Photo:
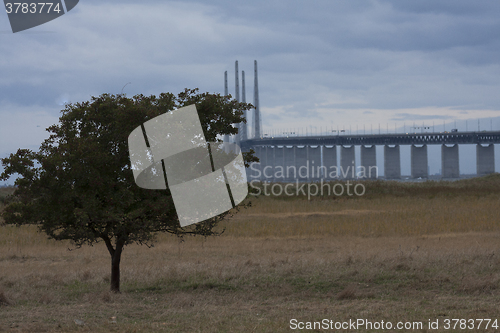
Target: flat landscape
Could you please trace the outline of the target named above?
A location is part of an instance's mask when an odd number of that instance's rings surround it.
[[[449,182],[400,183],[396,182],[366,182],[366,195],[356,196],[286,197],[250,197],[251,207],[242,209],[219,226],[226,229],[221,237],[186,237],[181,241],[174,236],[160,235],[154,247],[132,245],[125,248],[121,263],[122,294],[109,293],[110,259],[104,244],[76,249],[69,243],[50,241],[34,227],[0,226],[0,331],[17,332],[290,332],[292,318],[298,323],[329,321],[346,322],[362,319],[373,322],[407,323],[415,326],[405,331],[424,332],[492,332],[500,330],[476,321],[473,329],[460,329],[459,324],[453,329],[454,319],[497,319],[500,326],[500,175]],[[438,329],[429,329],[429,320],[439,323]],[[391,331],[360,327],[359,331]],[[330,330],[317,328],[303,331],[317,332]],[[451,322],[451,330],[445,327],[447,320]]]

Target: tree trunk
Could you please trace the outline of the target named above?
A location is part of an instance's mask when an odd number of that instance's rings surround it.
[[[111,286],[110,290],[113,292],[118,293],[120,292],[120,269],[121,251],[115,251],[114,255],[112,256],[111,271]]]
[[[113,248],[110,239],[104,239],[111,257],[111,271],[110,290],[116,293],[120,293],[120,264],[121,256],[124,244],[124,242],[118,239],[116,244],[116,248]]]

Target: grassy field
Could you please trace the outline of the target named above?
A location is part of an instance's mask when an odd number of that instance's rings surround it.
[[[110,259],[103,244],[70,251],[71,244],[51,241],[31,227],[0,226],[0,331],[29,332],[289,332],[291,318],[303,322],[326,319],[336,321],[364,319],[374,322],[423,322],[422,329],[408,330],[418,332],[456,332],[465,330],[444,329],[445,319],[500,319],[500,175],[492,175],[484,178],[450,182],[401,183],[393,182],[367,182],[365,195],[361,197],[315,197],[311,200],[301,197],[253,197],[251,207],[240,211],[221,225],[226,230],[222,236],[213,238],[187,238],[183,241],[161,234],[155,247],[127,246],[122,257],[122,294],[109,294]],[[484,325],[479,329],[467,329],[468,332],[493,332],[499,329],[484,329]],[[439,322],[439,329],[429,330],[428,319]],[[359,327],[362,332],[376,331]],[[300,330],[314,332],[327,330]]]

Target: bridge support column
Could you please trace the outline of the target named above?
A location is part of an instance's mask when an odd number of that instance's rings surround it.
[[[384,147],[384,171],[386,179],[400,179],[401,177],[400,151],[400,146],[396,145],[393,147],[386,145]]]
[[[267,146],[266,149],[266,165],[264,166],[263,173],[264,180],[268,182],[273,182],[274,180],[274,155],[275,147],[273,146]]]
[[[351,179],[355,178],[356,174],[355,165],[355,146],[353,145],[349,147],[341,146],[341,155],[340,168],[339,177],[346,179]]]
[[[411,147],[411,178],[428,178],[428,161],[427,144],[420,147],[413,145]]]
[[[459,170],[459,148],[458,144],[452,145],[454,146],[449,147],[443,144],[441,149],[442,155],[442,178],[459,178],[460,175]]]
[[[225,134],[227,135],[224,135],[223,140],[224,144],[223,148],[224,146],[224,151],[229,154],[230,153],[230,149],[229,142],[230,144],[229,135]]]
[[[264,174],[265,170],[265,168],[268,164],[267,163],[267,146],[263,146],[260,150],[260,157],[259,155],[260,163],[260,169],[261,173],[260,178],[261,181],[266,181],[266,178]]]
[[[495,165],[494,146],[492,143],[487,146],[483,146],[479,143],[476,147],[477,175],[484,175],[496,172],[495,171]]]
[[[308,146],[307,149],[308,154],[309,170],[308,178],[311,180],[317,180],[321,178],[321,146],[316,146],[315,148],[311,146]]]
[[[301,148],[297,146],[295,146],[295,166],[297,175],[297,179],[304,181],[308,181],[308,164],[307,147],[305,146]]]
[[[360,177],[365,178],[374,179],[378,177],[378,173],[376,161],[376,145],[369,146],[365,146],[361,145],[361,164]]]
[[[262,171],[266,164],[266,158],[267,156],[266,151],[266,147],[260,146],[256,146],[255,148],[254,146],[255,155],[258,159],[259,157],[259,162],[254,162],[251,164],[249,169],[247,169],[247,178],[250,182],[256,180],[263,181],[264,179],[263,174],[262,176]]]
[[[295,164],[295,147],[289,147],[285,146],[283,147],[284,159],[284,176],[286,181],[291,181],[293,182],[296,178],[297,177],[296,172],[297,172]]]
[[[281,147],[275,146],[274,151],[274,181],[281,182],[283,182],[285,179],[284,154],[285,147]]]
[[[330,180],[338,178],[337,154],[337,150],[336,146],[323,146],[323,161],[324,179],[326,180]]]

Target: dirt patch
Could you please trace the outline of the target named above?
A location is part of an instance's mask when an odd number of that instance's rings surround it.
[[[242,214],[238,214],[232,217],[232,219],[237,219],[260,218],[275,218],[279,219],[282,218],[284,219],[298,217],[304,218],[325,217],[330,216],[349,215],[353,216],[369,214],[378,213],[383,213],[383,211],[369,210],[341,210],[343,211],[323,212],[319,211],[307,212],[283,213],[258,213]]]

